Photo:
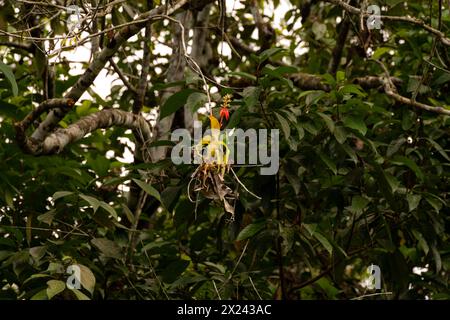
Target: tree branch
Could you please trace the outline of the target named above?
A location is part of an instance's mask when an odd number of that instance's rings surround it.
[[[400,85],[404,82],[401,79],[387,75],[387,77],[368,76],[355,78],[353,82],[362,86],[362,88],[367,89],[382,87],[386,94],[398,102],[428,111],[446,115],[450,115],[450,110],[440,107],[435,107],[418,102],[400,95],[396,91],[396,85]],[[295,85],[304,90],[320,90],[329,91],[332,89],[327,85],[322,82],[322,77],[315,75],[304,73],[297,73],[292,76],[292,80],[294,81]],[[250,48],[239,46],[239,40],[231,38],[234,45],[240,49],[249,53]],[[386,85],[387,82],[390,85]]]
[[[108,61],[127,40],[138,32],[145,26],[147,22],[160,15],[166,11],[166,6],[162,5],[154,9],[140,15],[135,20],[139,22],[121,28],[110,41],[108,45],[104,48],[92,62],[85,72],[65,96],[65,98],[69,98],[76,102],[81,96],[92,84],[99,73]],[[65,115],[65,111],[58,108],[51,111],[47,116],[47,117],[33,133],[32,138],[37,141],[43,141],[46,136],[51,132],[56,125]],[[187,3],[188,3],[188,0],[181,0],[167,9],[167,13],[168,15],[173,13]]]
[[[129,81],[117,65],[113,60],[114,59],[110,58],[109,62],[111,66],[117,74],[123,83],[133,94],[137,94],[137,90]]]
[[[167,83],[179,81],[184,78],[184,72],[186,65],[186,61],[183,57],[185,53],[184,43],[183,39],[188,35],[188,28],[181,27],[189,24],[192,16],[189,12],[183,12],[176,15],[177,23],[173,24],[172,35],[173,51],[169,63],[167,71]],[[175,114],[172,114],[160,120],[159,115],[154,130],[154,135],[155,139],[168,139],[170,131],[172,127]],[[165,158],[167,150],[167,146],[158,146],[150,150],[150,155],[153,162],[159,161]],[[165,89],[161,98],[161,106],[174,93],[179,90],[177,87],[170,87]]]
[[[410,17],[396,16],[392,16],[380,15],[376,16],[383,20],[387,21],[391,21],[404,22],[418,26],[433,34],[446,46],[450,46],[450,38],[446,37],[444,33],[439,30],[434,28],[431,26],[426,24],[424,21],[417,18]],[[323,0],[325,1],[339,6],[348,12],[356,15],[360,15],[365,18],[372,16],[372,15],[346,3],[340,0]]]
[[[275,32],[272,27],[268,24],[264,22],[263,16],[261,15],[259,6],[257,0],[250,0],[250,9],[255,21],[256,26],[258,30],[258,37],[260,42],[261,48],[260,52],[266,49],[270,48],[275,41]]]
[[[21,122],[17,124],[25,130],[31,125],[31,123],[38,119],[40,115],[52,109],[58,108],[65,109],[69,110],[73,106],[75,102],[71,99],[59,98],[55,98],[53,99],[45,100],[36,108],[29,113]]]
[[[339,67],[341,61],[342,55],[345,45],[349,33],[350,25],[350,18],[348,15],[344,15],[342,23],[338,34],[338,38],[336,41],[336,45],[332,52],[332,59],[330,62],[328,72],[333,75],[335,75]],[[354,4],[354,1],[350,2]]]
[[[151,33],[151,23],[149,22],[145,28],[144,43],[142,66],[142,68],[138,87],[135,96],[133,107],[133,113],[138,114],[141,110],[143,106],[147,87],[147,79],[149,72],[150,59],[151,53],[150,49]]]
[[[64,129],[59,129],[45,138],[42,142],[34,140],[33,138],[27,138],[21,128],[17,131],[18,139],[24,142],[20,145],[24,151],[35,155],[58,153],[62,151],[64,147],[70,143],[81,139],[87,134],[101,128],[108,128],[114,126],[123,127],[129,129],[138,130],[147,141],[151,140],[151,126],[144,117],[132,113],[117,109],[105,109],[95,113],[84,117],[75,123],[70,125]]]
[[[383,80],[384,84],[384,89],[385,93],[396,101],[400,103],[404,104],[421,109],[439,114],[450,115],[450,110],[446,109],[442,107],[436,107],[421,103],[411,99],[405,97],[400,95],[396,92],[396,88],[390,79],[389,72],[385,65],[380,61],[376,60],[372,60],[380,65],[384,72],[386,76]]]
[[[398,102],[404,104],[421,109],[440,114],[446,115],[450,115],[450,110],[442,107],[435,107],[415,101],[409,98],[402,96],[397,93],[392,89],[393,87],[389,85],[387,85],[386,87],[385,85],[385,90],[386,94]],[[386,83],[388,82],[387,80]]]

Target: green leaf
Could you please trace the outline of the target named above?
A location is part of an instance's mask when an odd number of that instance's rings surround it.
[[[405,131],[409,130],[412,126],[413,126],[415,117],[415,113],[410,110],[405,110],[404,112],[403,110],[402,121],[402,129]]]
[[[348,84],[346,85],[345,85],[339,89],[339,92],[343,94],[355,94],[355,95],[363,97],[367,95],[366,94],[362,89],[360,86],[352,84]]]
[[[113,216],[116,220],[118,220],[118,216],[116,210],[108,204],[103,201],[100,201],[100,206]]]
[[[442,268],[442,261],[441,256],[438,250],[434,244],[433,246],[432,244],[431,249],[435,263],[436,269],[437,274]]]
[[[58,280],[50,280],[47,282],[48,288],[47,286],[46,294],[48,297],[48,299],[51,299],[58,294],[65,290],[66,286],[65,282]]]
[[[444,73],[435,80],[431,83],[435,86],[439,86],[445,83],[450,81],[450,73]]]
[[[248,108],[252,108],[252,107],[256,106],[259,100],[259,97],[261,90],[259,87],[250,87],[252,86],[245,88],[242,93],[243,98],[245,103]]]
[[[236,239],[236,241],[240,241],[244,240],[253,236],[259,232],[264,228],[266,224],[266,220],[261,220],[256,222],[255,222],[248,225],[240,232]]]
[[[306,106],[314,105],[315,104],[319,102],[322,98],[326,96],[326,92],[325,92],[321,90],[308,90],[310,91],[306,91],[302,92],[299,96],[299,99],[305,96],[306,96],[305,100]]]
[[[225,274],[226,271],[224,266],[218,263],[214,263],[209,261],[206,261],[202,263],[213,268],[220,272],[221,274]]]
[[[303,139],[305,135],[305,131],[301,125],[300,123],[297,123],[293,126],[295,126],[295,130],[296,129],[298,134],[299,140],[302,140]]]
[[[90,100],[83,100],[81,105],[80,105],[76,107],[76,111],[77,115],[81,117],[81,116],[85,116],[89,114],[89,110],[92,104],[92,101]]]
[[[208,101],[206,94],[198,92],[192,92],[187,99],[186,104],[191,112],[194,113],[200,108],[204,106]]]
[[[331,117],[323,113],[319,112],[317,114],[322,118],[327,126],[331,133],[334,133],[335,129],[335,125],[334,122]]]
[[[106,176],[108,173],[109,168],[110,170],[111,161],[108,159],[103,155],[97,155],[93,156],[89,154],[86,155],[87,164],[100,176]],[[100,144],[103,148],[101,141]]]
[[[334,136],[339,143],[342,144],[346,141],[347,137],[347,133],[344,127],[338,126],[336,126],[334,132],[333,131]]]
[[[0,70],[5,76],[8,82],[9,82],[14,96],[17,96],[18,94],[18,88],[16,80],[11,68],[7,65],[0,61]]]
[[[351,212],[357,213],[361,213],[370,201],[370,200],[358,195],[352,198],[352,203],[350,209]]]
[[[268,65],[264,67],[262,71],[262,75],[269,75],[274,78],[280,80],[292,89],[294,88],[292,80],[291,80],[283,75],[286,73],[292,73],[297,71],[297,69],[290,67],[284,66],[276,68],[270,65]]]
[[[337,170],[336,165],[328,156],[321,152],[317,152],[320,158],[333,173],[335,175],[337,174]]]
[[[178,186],[173,186],[169,187],[168,187],[162,191],[161,196],[161,202],[163,205],[167,210],[167,211],[172,212],[176,205],[179,199],[182,188]]]
[[[180,276],[186,269],[189,265],[191,261],[187,260],[179,259],[181,260],[176,260],[172,262],[167,266],[164,269],[164,270],[161,275],[164,282],[168,283],[172,283],[180,277]]]
[[[345,144],[340,144],[341,147],[353,161],[355,164],[358,163],[358,157],[355,151],[349,145]]]
[[[420,232],[416,230],[412,230],[412,232],[414,236],[418,241],[419,246],[421,247],[425,254],[426,255],[427,255],[429,251],[429,247],[426,240]]]
[[[46,213],[39,215],[37,218],[38,221],[45,223],[49,225],[51,225],[52,222],[56,214],[56,211],[53,209]]]
[[[400,148],[406,141],[406,139],[402,137],[400,138],[392,141],[389,145],[387,149],[386,154],[387,157],[391,157],[396,153],[397,153]]]
[[[133,224],[135,220],[135,218],[133,214],[129,208],[125,204],[121,204],[123,210],[128,220],[131,224]]]
[[[52,274],[56,273],[60,273],[64,272],[63,264],[55,262],[50,262],[48,267],[46,271],[50,272]]]
[[[345,80],[345,72],[341,71],[337,71],[336,76],[336,80],[337,82],[341,82]]]
[[[83,293],[77,289],[72,289],[74,290],[70,290],[74,293],[78,300],[91,300],[90,298]]]
[[[286,75],[287,74],[291,74],[295,73],[299,71],[299,68],[292,66],[279,66],[274,68],[270,70],[273,74],[277,74],[280,77],[282,77]]]
[[[149,184],[143,181],[137,179],[133,179],[134,182],[147,193],[155,198],[159,201],[161,202],[161,197],[159,192],[153,187]]]
[[[37,246],[29,249],[30,255],[32,258],[33,256],[34,261],[38,262],[45,254],[47,251],[47,246]]]
[[[354,129],[360,132],[363,136],[366,134],[367,130],[366,124],[362,118],[353,116],[349,116],[343,119],[343,121],[344,125],[349,128]]]
[[[372,56],[372,59],[377,60],[383,55],[393,49],[389,48],[390,47],[378,47],[380,48],[376,49]]]
[[[444,204],[443,201],[438,198],[437,200],[436,197],[428,193],[424,195],[426,201],[434,208],[436,212],[439,212],[442,208],[443,204],[445,205],[445,201]]]
[[[22,109],[17,107],[16,105],[12,104],[2,100],[0,100],[0,115],[6,117],[6,118],[10,118],[16,121],[18,120],[22,120],[25,115]]]
[[[282,51],[285,51],[285,49],[281,48],[270,48],[262,52],[259,56],[259,62],[260,64],[271,57],[278,53]]]
[[[383,176],[385,179],[385,180],[390,188],[391,193],[395,193],[398,188],[400,184],[400,182],[393,176],[389,173],[383,170]]]
[[[281,128],[285,137],[286,140],[288,140],[290,136],[290,127],[289,123],[283,116],[278,113],[275,113],[276,116],[281,126]]]
[[[185,105],[187,101],[189,96],[196,91],[188,88],[189,89],[184,89],[179,91],[175,93],[169,97],[161,108],[160,113],[160,119],[162,119],[174,113],[179,109]]]
[[[421,197],[420,195],[417,195],[409,193],[406,197],[408,203],[409,211],[410,212],[414,210],[418,207],[419,203],[420,203]]]
[[[301,226],[304,226],[306,230],[310,233],[310,235],[317,239],[322,245],[329,253],[331,255],[333,251],[333,247],[329,241],[320,233],[316,231],[317,227],[317,225],[315,224],[304,224]]]
[[[186,285],[188,285],[206,281],[209,279],[205,277],[200,275],[196,275],[198,276],[185,276],[181,277],[176,280],[170,285],[170,289],[174,289],[186,287]]]
[[[79,264],[76,265],[80,268],[80,282],[82,286],[92,294],[93,294],[95,286],[96,280],[94,275],[92,271],[87,267],[83,265]]]
[[[60,198],[68,196],[73,194],[73,192],[63,191],[57,191],[59,192],[55,192],[52,197],[54,201],[55,201]]]
[[[450,162],[450,158],[442,147],[436,142],[430,138],[424,138],[428,141],[429,141],[434,148],[448,161]]]
[[[336,85],[336,81],[334,77],[328,73],[324,74],[322,76],[324,82],[332,87],[334,87]]]
[[[404,165],[410,168],[421,181],[424,181],[424,175],[422,171],[418,165],[412,160],[406,157],[402,156],[396,156],[392,159],[391,163],[397,165]]]
[[[317,285],[325,292],[327,299],[331,300],[335,300],[337,296],[340,292],[340,290],[333,286],[331,281],[325,277],[323,277],[317,280]]]
[[[14,209],[14,202],[12,193],[11,193],[9,189],[5,190],[5,195],[4,193],[5,199],[5,201],[8,206],[9,207]]]
[[[257,77],[253,75],[245,72],[235,71],[234,72],[230,72],[229,71],[228,76],[235,76],[250,79],[252,81],[256,81]]]
[[[49,299],[47,295],[47,289],[44,289],[38,292],[29,299],[31,300],[47,300]]]
[[[52,276],[48,274],[44,274],[40,273],[41,274],[34,274],[32,275],[23,282],[23,286],[24,285],[34,279],[48,278]],[[45,297],[47,298],[47,296],[45,293]],[[46,290],[45,291],[46,293]]]
[[[235,128],[239,123],[243,115],[246,110],[246,107],[244,106],[239,108],[231,114],[230,119],[227,125],[227,127],[228,129]]]
[[[100,207],[101,203],[100,201],[93,197],[82,194],[78,195],[84,200],[89,203],[89,205],[93,208],[94,212],[95,213],[98,209]]]
[[[411,76],[410,74],[409,79],[407,86],[407,92],[414,92],[419,88],[418,92],[421,94],[424,94],[432,90],[431,89],[431,88],[421,83],[421,77],[419,76]]]
[[[114,242],[108,239],[104,238],[95,238],[91,240],[91,243],[95,246],[107,257],[115,258],[117,259],[121,259],[122,257],[122,253],[120,247]]]

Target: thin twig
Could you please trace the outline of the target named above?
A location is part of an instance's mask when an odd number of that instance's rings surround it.
[[[220,301],[221,299],[222,301],[222,299],[218,290],[215,282],[214,279],[212,279],[213,285],[216,293]]]
[[[220,290],[222,290],[227,283],[232,279],[232,277],[245,253],[250,240],[251,239],[248,239],[239,258],[234,267],[228,278],[226,280],[222,285]]]
[[[231,170],[234,176],[240,185],[249,193],[258,199],[261,200],[262,198],[256,195],[246,188],[246,186],[241,182],[236,174],[233,169],[232,167]]]
[[[123,83],[133,94],[137,94],[137,90],[129,81],[124,74],[113,60],[113,58],[110,58],[109,61],[110,64],[114,70],[116,72]]]
[[[249,275],[249,279],[251,284],[257,295],[260,300],[262,300],[262,299],[252,280],[252,279]]]
[[[147,253],[147,252],[144,248],[144,246],[142,241],[141,239],[141,244],[143,248],[144,253],[150,265],[151,269],[151,270],[153,273],[155,278],[158,282],[163,292],[167,299],[168,301],[169,299],[169,297],[166,291],[163,286],[162,282],[161,281],[157,275],[154,268],[150,258]]]
[[[361,300],[366,297],[376,296],[383,295],[390,295],[394,293],[390,292],[379,292],[381,293],[376,293],[368,294],[357,297],[350,299],[351,300]]]

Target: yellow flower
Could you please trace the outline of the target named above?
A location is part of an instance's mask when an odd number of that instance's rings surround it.
[[[230,153],[226,144],[220,136],[220,123],[214,116],[210,115],[209,117],[210,119],[211,135],[207,135],[203,137],[199,143],[195,146],[195,150],[198,155],[202,157],[203,161],[225,167],[228,162],[229,153]],[[207,145],[206,146],[205,155],[202,155],[203,146]]]

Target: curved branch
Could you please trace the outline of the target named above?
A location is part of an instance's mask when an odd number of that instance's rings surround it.
[[[442,107],[435,107],[425,104],[416,101],[405,97],[400,95],[393,90],[392,91],[391,86],[385,86],[385,90],[386,94],[398,102],[404,104],[421,109],[432,112],[445,115],[449,115],[450,117],[450,110],[446,109]]]
[[[385,93],[396,101],[400,103],[404,104],[421,109],[432,112],[445,115],[450,115],[450,110],[442,107],[436,107],[425,104],[417,101],[413,99],[407,98],[397,93],[396,88],[394,84],[390,79],[389,71],[382,61],[370,59],[377,63],[383,70],[385,74],[385,78],[383,80]]]
[[[87,134],[101,128],[108,128],[114,126],[122,127],[139,131],[147,142],[151,139],[151,126],[144,117],[132,113],[117,109],[105,109],[95,113],[84,117],[75,123],[70,125],[64,129],[59,129],[45,138],[41,143],[32,138],[27,138],[19,128],[17,135],[24,135],[17,138],[24,142],[20,145],[24,151],[35,155],[59,153],[63,150],[66,145],[81,139]]]
[[[37,120],[40,115],[53,109],[59,108],[64,110],[68,110],[73,106],[75,102],[71,99],[61,98],[55,98],[46,100],[39,104],[39,106],[33,110],[20,122],[16,125],[20,126],[24,131],[36,120]]]

